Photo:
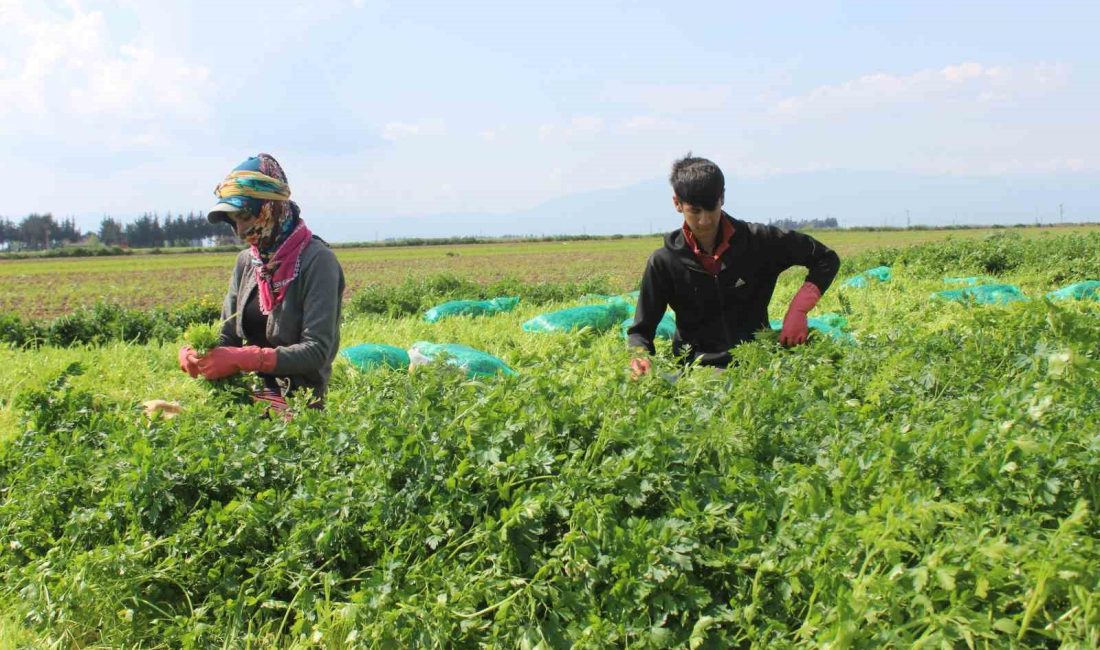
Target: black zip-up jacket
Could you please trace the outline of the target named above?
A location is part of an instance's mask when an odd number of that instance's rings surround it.
[[[680,228],[666,235],[664,246],[653,253],[647,262],[633,323],[628,332],[628,345],[654,352],[653,340],[657,326],[669,305],[675,313],[677,326],[673,341],[673,352],[689,363],[696,360],[703,365],[726,367],[730,360],[729,349],[753,338],[755,332],[769,327],[768,307],[779,275],[792,266],[805,266],[810,270],[806,279],[825,293],[839,269],[840,260],[835,252],[808,235],[771,226],[737,220],[724,213],[723,218],[732,220],[734,231],[729,247],[721,257],[721,270],[714,276],[703,268]]]

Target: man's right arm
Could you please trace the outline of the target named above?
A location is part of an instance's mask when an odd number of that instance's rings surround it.
[[[628,347],[651,354],[655,353],[654,339],[657,328],[668,306],[670,282],[657,258],[658,254],[656,251],[648,260],[643,277],[633,323],[628,330]]]

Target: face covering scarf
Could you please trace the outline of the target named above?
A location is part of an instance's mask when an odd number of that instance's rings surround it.
[[[263,256],[256,245],[251,246],[252,263],[258,284],[260,308],[263,314],[268,315],[285,298],[287,286],[296,279],[300,270],[300,256],[312,240],[312,233],[303,221],[298,219],[297,224],[281,244],[269,255]]]
[[[252,262],[259,290],[260,309],[267,316],[284,299],[288,285],[296,279],[300,270],[300,256],[312,239],[312,233],[300,218],[298,206],[289,199],[291,192],[282,168],[274,158],[267,154],[259,154],[259,170],[233,170],[214,192],[221,198],[241,196],[256,200],[261,206],[254,225],[250,228],[255,234],[249,237]]]

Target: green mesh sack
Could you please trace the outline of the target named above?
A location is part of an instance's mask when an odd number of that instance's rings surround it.
[[[1092,280],[1075,283],[1051,292],[1047,293],[1046,297],[1052,300],[1089,300],[1100,301],[1100,281],[1090,281]]]
[[[676,323],[674,313],[670,311],[666,311],[658,325],[655,334],[655,338],[662,339],[672,339],[676,329]],[[628,336],[628,329],[633,325],[634,319],[631,317],[621,322],[621,333],[624,339]]]
[[[865,270],[864,275],[880,282],[886,282],[892,280],[892,272],[890,267],[886,266],[880,266]]]
[[[446,302],[436,306],[426,311],[423,318],[426,322],[434,323],[444,318],[462,315],[474,316],[491,315],[508,312],[514,309],[519,302],[519,297],[500,297],[487,300],[458,300]]]
[[[975,286],[993,281],[993,279],[986,276],[970,276],[968,277],[945,277],[943,281],[947,284],[956,285]]]
[[[594,293],[589,293],[581,296],[578,300],[585,303],[602,303],[610,301],[618,297],[613,295]]]
[[[442,362],[465,371],[468,377],[487,377],[499,374],[510,375],[517,374],[506,363],[497,357],[485,352],[460,344],[440,344],[423,341],[418,341],[409,349],[410,369],[435,362]]]
[[[639,292],[615,295],[597,294],[585,294],[580,298],[580,302],[589,303],[620,304],[626,306],[630,311],[631,316],[635,309]]]
[[[1027,299],[1017,286],[1005,284],[988,284],[934,293],[932,298],[970,304],[991,305],[1001,305]]]
[[[631,306],[621,301],[613,301],[606,304],[579,306],[539,315],[529,320],[522,325],[523,330],[530,332],[569,332],[586,328],[598,331],[610,329],[632,314],[633,310]]]
[[[879,266],[864,271],[844,281],[841,286],[853,288],[863,288],[867,286],[871,280],[879,282],[887,282],[891,280],[893,274],[889,266]]]
[[[397,369],[406,369],[410,363],[410,358],[405,350],[395,346],[383,344],[361,344],[343,350],[339,353],[355,367],[360,370],[370,370],[381,367],[387,367]]]
[[[847,318],[839,314],[833,313],[823,313],[809,318],[809,321],[813,322],[815,321],[825,326],[841,330],[846,330],[849,324]]]
[[[856,339],[852,335],[847,332],[843,331],[842,327],[847,327],[847,320],[837,314],[824,314],[820,317],[808,317],[808,323],[809,329],[827,335],[837,342],[851,343],[855,343]],[[775,331],[782,331],[782,319],[772,319],[770,322],[770,328]],[[843,321],[843,325],[834,324]]]

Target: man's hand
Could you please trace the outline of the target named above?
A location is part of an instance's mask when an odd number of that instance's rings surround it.
[[[792,301],[784,319],[779,338],[780,343],[785,346],[792,346],[805,343],[808,337],[809,331],[807,314],[817,303],[821,296],[821,293],[817,286],[810,282],[806,282],[799,290]]]
[[[178,355],[178,360],[181,370],[188,373],[193,378],[197,378],[200,373],[197,356],[194,351],[190,346],[184,346],[180,348]]]
[[[254,372],[269,373],[274,370],[276,363],[276,350],[272,348],[261,348],[257,346],[236,347],[215,347],[202,357],[198,359],[198,368],[203,377],[209,380],[217,380],[243,372]]]
[[[652,367],[652,363],[649,358],[639,357],[631,360],[630,366],[632,379],[637,379],[651,371]]]

